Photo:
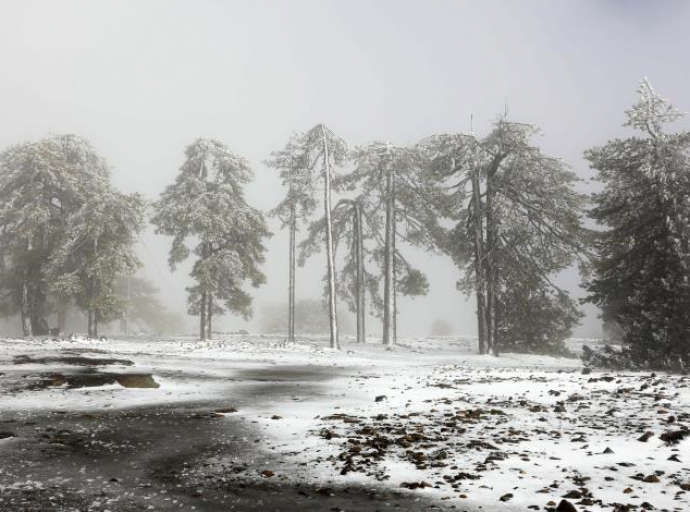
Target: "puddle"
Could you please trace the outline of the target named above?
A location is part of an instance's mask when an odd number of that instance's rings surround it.
[[[13,358],[13,365],[32,364],[49,364],[60,363],[68,365],[83,366],[100,366],[115,365],[134,366],[133,362],[129,360],[112,358],[97,358],[78,356],[64,356],[54,357],[32,358],[27,355],[19,355]]]
[[[125,388],[151,388],[155,389],[160,387],[151,374],[129,374],[85,372],[81,373],[66,374],[62,373],[50,373],[37,375],[32,379],[30,375],[27,380],[31,379],[31,381],[20,386],[21,389],[30,390],[38,390],[47,389],[53,387],[65,386],[69,389],[91,387],[96,387],[117,384]]]

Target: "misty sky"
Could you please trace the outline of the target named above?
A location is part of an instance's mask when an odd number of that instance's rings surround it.
[[[471,113],[479,134],[508,105],[510,119],[538,124],[545,133],[539,142],[551,155],[565,159],[583,179],[593,176],[581,156],[584,150],[623,133],[624,110],[632,104],[639,79],[647,75],[658,91],[684,110],[690,109],[690,1],[450,1],[416,0],[134,1],[0,0],[0,147],[54,133],[74,132],[87,137],[112,166],[114,182],[126,192],[139,191],[152,200],[172,181],[182,161],[184,147],[199,136],[221,139],[251,163],[258,177],[248,190],[248,200],[265,211],[276,205],[283,193],[275,176],[261,163],[293,133],[323,121],[353,146],[381,138],[402,146],[434,133],[468,130]],[[454,287],[459,274],[448,258],[414,251],[410,259],[429,274],[431,289],[428,297],[399,301],[401,335],[425,335],[436,317],[450,322],[458,333],[475,333],[474,307]],[[171,308],[183,314],[187,271],[169,274],[166,261],[169,240],[146,232],[139,250],[148,276],[156,280]],[[286,301],[288,238],[274,229],[265,268],[269,283],[255,293],[257,316],[263,303]],[[324,262],[316,259],[298,275],[298,297],[315,297],[320,293]],[[597,335],[598,323],[592,310],[577,335]],[[246,327],[244,321],[228,318],[215,324],[228,329]],[[567,288],[579,294],[576,274],[562,277]]]

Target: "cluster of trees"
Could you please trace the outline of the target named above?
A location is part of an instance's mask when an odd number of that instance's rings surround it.
[[[556,350],[580,318],[575,302],[551,280],[584,252],[585,231],[581,225],[584,198],[573,190],[577,177],[559,160],[548,156],[530,142],[537,129],[500,118],[483,139],[472,133],[434,135],[404,149],[380,141],[346,152],[345,143],[322,125],[290,139],[285,148],[275,153],[269,165],[279,170],[289,193],[274,212],[290,231],[290,310],[294,310],[295,236],[298,226],[307,222],[318,206],[313,193],[321,180],[324,188],[324,215],[308,224],[306,239],[299,245],[301,262],[324,246],[327,254],[327,295],[333,305],[338,294],[357,315],[357,339],[364,342],[366,309],[383,319],[383,344],[396,343],[397,294],[414,296],[428,293],[427,277],[404,256],[411,245],[449,254],[464,274],[458,287],[476,295],[480,352],[499,353],[499,349]],[[333,270],[335,249],[344,244],[346,248],[340,273]],[[331,308],[331,345],[339,347],[335,307]],[[323,135],[319,142],[324,149],[314,157],[314,133]],[[333,160],[316,168],[315,160],[331,153]],[[294,339],[294,321],[289,320],[288,339]],[[342,197],[331,207],[331,192]]]
[[[119,316],[125,304],[115,289],[117,278],[134,272],[141,265],[132,249],[134,240],[144,224],[145,202],[138,194],[123,194],[112,186],[109,167],[86,140],[73,135],[61,135],[11,146],[0,154],[0,309],[6,315],[19,315],[24,334],[44,335],[49,333],[47,317],[53,311],[57,311],[59,328],[64,329],[68,306],[74,305],[86,314],[88,336],[98,337],[98,325]]]
[[[345,143],[322,124],[292,137],[283,150],[274,153],[268,164],[278,170],[289,193],[274,212],[290,232],[289,264],[290,268],[288,339],[294,339],[294,307],[296,250],[300,249],[300,262],[324,247],[327,255],[326,294],[330,303],[331,346],[338,348],[335,296],[340,296],[357,315],[357,341],[365,341],[365,307],[383,320],[383,344],[396,342],[397,294],[418,295],[428,292],[426,277],[406,260],[404,253],[411,244],[448,254],[463,273],[457,288],[476,297],[479,352],[499,354],[501,350],[538,352],[558,354],[567,352],[564,342],[582,317],[575,300],[553,282],[560,272],[578,263],[585,273],[584,287],[590,292],[586,300],[599,306],[610,332],[619,332],[630,361],[662,368],[687,368],[690,361],[690,321],[685,313],[690,305],[690,189],[689,132],[667,134],[663,126],[682,116],[644,80],[639,88],[640,101],[627,112],[627,124],[643,133],[585,152],[604,189],[590,198],[575,191],[578,178],[563,161],[547,155],[531,141],[538,132],[534,126],[499,118],[483,137],[470,133],[432,135],[405,149],[377,142],[347,152]],[[318,205],[314,193],[318,186],[324,186],[324,215],[308,224]],[[345,246],[341,271],[336,273],[334,255],[339,244]],[[301,244],[295,243],[299,225],[308,223],[307,235]],[[586,216],[598,222],[599,228],[592,231],[582,226]],[[340,196],[333,208],[332,192]]]
[[[533,141],[537,128],[500,117],[483,136],[473,133],[437,134],[403,148],[379,141],[352,149],[323,123],[291,137],[283,149],[274,152],[267,164],[277,171],[288,193],[271,213],[289,233],[288,340],[294,341],[296,326],[296,264],[323,250],[326,256],[325,291],[331,347],[339,348],[337,301],[340,297],[357,317],[357,341],[366,340],[365,320],[369,312],[383,319],[383,344],[396,343],[397,295],[419,296],[428,292],[427,278],[407,258],[411,245],[449,255],[462,273],[457,288],[475,297],[480,352],[498,355],[501,350],[564,353],[564,341],[582,316],[574,299],[554,282],[559,273],[577,263],[586,269],[584,287],[590,292],[587,300],[599,306],[610,331],[619,333],[628,350],[624,356],[659,367],[687,367],[690,360],[690,320],[685,313],[690,305],[690,158],[690,132],[666,133],[664,126],[682,116],[644,80],[640,87],[640,101],[627,112],[627,125],[642,133],[585,152],[604,189],[590,198],[576,192],[577,177],[564,162],[544,153]],[[123,304],[117,282],[140,266],[131,245],[144,224],[146,204],[139,196],[119,193],[110,183],[108,167],[87,142],[76,136],[59,136],[11,147],[0,154],[0,284],[2,313],[20,315],[25,333],[47,333],[46,313],[72,303],[87,314],[89,335],[97,335],[98,324],[122,314]],[[243,188],[254,176],[247,162],[218,140],[198,139],[188,146],[178,175],[153,206],[152,222],[157,232],[173,237],[168,262],[173,269],[194,254],[188,298],[189,314],[199,316],[199,338],[210,335],[214,315],[230,312],[249,317],[252,311],[247,285],[257,287],[266,281],[260,269],[269,232],[263,213],[245,203]],[[588,216],[599,223],[599,230],[584,229],[582,221]],[[306,236],[298,242],[297,233],[306,228]]]

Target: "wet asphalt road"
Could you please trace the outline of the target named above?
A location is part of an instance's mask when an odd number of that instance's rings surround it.
[[[0,449],[0,485],[16,488],[0,490],[0,511],[142,511],[146,510],[245,511],[332,511],[441,510],[442,503],[432,504],[413,494],[379,487],[349,487],[308,484],[302,478],[309,469],[256,449],[263,442],[257,429],[249,422],[238,417],[215,418],[208,413],[231,404],[239,409],[245,404],[269,399],[287,406],[294,395],[317,396],[320,383],[332,377],[335,369],[312,366],[280,366],[234,372],[232,378],[242,383],[235,395],[219,400],[120,410],[37,414],[20,412],[0,413],[0,432],[9,431],[18,436]],[[256,478],[265,468],[290,478]]]

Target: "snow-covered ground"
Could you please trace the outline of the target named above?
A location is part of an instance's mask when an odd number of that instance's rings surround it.
[[[228,401],[228,412],[216,412],[217,421],[241,421],[262,433],[254,448],[279,464],[253,471],[257,478],[298,479],[325,485],[357,484],[404,489],[461,509],[508,510],[554,510],[564,497],[579,510],[690,509],[690,437],[675,444],[663,441],[664,434],[686,431],[690,422],[690,377],[631,373],[584,372],[579,360],[509,354],[499,357],[474,355],[476,341],[468,337],[406,340],[389,350],[376,343],[360,345],[348,341],[341,352],[331,350],[318,338],[287,345],[275,336],[229,336],[223,339],[204,342],[185,340],[38,341],[0,340],[0,419],[7,412],[109,410],[197,401]],[[69,379],[46,382],[46,376],[83,374],[151,375],[160,388],[124,388],[118,381],[92,387],[71,387]],[[288,394],[268,391],[238,405],[227,397],[250,396],[254,386],[287,381]],[[110,364],[87,366],[77,358],[116,358]],[[0,439],[0,458],[17,438]]]

